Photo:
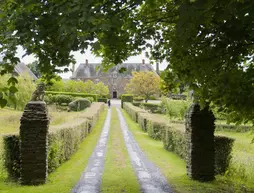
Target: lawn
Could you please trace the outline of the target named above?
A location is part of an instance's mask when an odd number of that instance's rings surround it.
[[[186,172],[186,163],[176,155],[172,153],[165,150],[161,141],[154,140],[148,136],[148,134],[142,131],[138,124],[131,120],[130,116],[124,111],[123,112],[125,117],[128,125],[134,137],[137,141],[142,150],[144,151],[148,158],[152,160],[161,170],[161,171],[166,177],[169,183],[176,192],[183,193],[215,193],[254,192],[254,186],[252,182],[242,180],[233,176],[216,176],[216,180],[212,182],[208,183],[203,183],[196,181],[191,180],[187,177]]]
[[[124,141],[120,127],[120,123],[117,114],[116,109],[112,107],[112,115],[111,120],[109,141],[108,142],[104,168],[104,172],[102,178],[101,193],[140,193],[140,187],[130,161],[130,160]]]
[[[45,185],[35,186],[21,186],[16,183],[10,182],[7,180],[6,175],[0,168],[0,192],[3,193],[47,193],[69,193],[74,186],[78,181],[80,177],[88,162],[89,157],[90,157],[99,137],[107,114],[107,109],[101,115],[97,123],[92,131],[85,139],[80,145],[79,149],[71,158],[71,159],[64,163],[52,173],[50,173],[48,177],[48,181]],[[62,120],[67,119],[72,119],[71,118],[81,115],[78,113],[69,113],[65,112],[59,113],[59,111],[57,117]],[[10,110],[0,110],[1,115],[10,113]],[[14,116],[20,117],[21,113],[19,112],[11,112]],[[18,126],[18,121],[13,121],[13,127]],[[9,127],[12,131],[16,131],[19,129]],[[0,115],[0,120],[1,120],[0,124],[5,123]],[[5,126],[3,130],[8,132]],[[68,113],[68,118],[66,117]]]

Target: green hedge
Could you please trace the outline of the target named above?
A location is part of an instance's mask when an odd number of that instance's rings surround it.
[[[71,122],[60,125],[53,126],[49,128],[48,143],[48,171],[52,172],[64,162],[70,158],[72,154],[76,152],[80,144],[84,139],[88,133],[90,133],[92,128],[98,119],[100,114],[104,108],[104,103],[93,103],[91,107],[87,110],[89,111],[83,113],[78,120],[72,120]],[[17,180],[20,176],[20,163],[19,140],[19,135],[14,134],[12,135],[6,135],[3,137],[4,143],[4,164],[7,169],[9,176]]]
[[[164,115],[154,114],[149,113],[140,108],[135,106],[130,103],[124,103],[124,109],[136,123],[137,121],[142,129],[142,130],[147,131],[149,136],[153,138],[153,139],[162,140],[164,148],[169,151],[175,153],[183,159],[186,160],[187,152],[187,140],[184,127],[185,128],[183,124],[174,124],[166,117]],[[221,174],[225,173],[228,167],[231,157],[232,148],[234,140],[227,137],[215,136],[215,170],[216,174]],[[183,127],[178,126],[180,125]]]
[[[96,94],[83,93],[67,92],[50,91],[49,91],[45,91],[46,96],[51,94],[52,95],[69,95],[75,97],[81,97],[83,98],[90,97],[94,98],[94,101],[97,101],[98,95]]]
[[[81,111],[91,106],[91,102],[86,98],[79,98],[81,99],[77,99],[70,103],[69,104],[69,110],[72,111]]]
[[[138,114],[141,113],[146,113],[146,112],[145,110],[134,106],[130,103],[126,103],[126,101],[123,105],[123,107],[128,113],[135,122],[138,122]]]
[[[107,98],[98,98],[98,102],[102,102],[107,103]]]
[[[122,94],[121,97],[121,105],[122,109],[123,107],[124,102],[133,102],[133,95],[127,94]]]
[[[152,113],[161,113],[160,106],[160,104],[145,103],[142,103],[141,106],[144,106],[145,109],[150,111]]]
[[[14,179],[18,179],[20,176],[20,161],[19,136],[18,134],[7,135],[3,136],[4,152],[3,157],[4,155],[4,165],[7,170],[8,173],[10,178]]]

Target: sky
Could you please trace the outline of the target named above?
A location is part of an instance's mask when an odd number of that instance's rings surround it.
[[[89,63],[100,63],[102,60],[102,58],[94,56],[91,52],[90,50],[87,50],[85,54],[81,54],[80,52],[75,52],[71,53],[73,54],[76,61],[75,69],[77,68],[80,63],[85,63],[86,58],[87,59]],[[20,58],[20,61],[26,64],[30,63],[36,60],[37,59],[33,56],[32,55],[26,56],[22,58],[22,57],[25,53],[25,52],[22,47],[18,47],[17,54],[16,56]],[[145,63],[149,63],[149,59],[146,57],[145,57],[145,53],[142,53],[141,55],[129,57],[128,60],[124,61],[127,63],[141,63],[143,58],[144,59],[145,59]],[[71,72],[67,72],[69,73],[58,74],[63,78],[66,79],[70,78],[71,74]],[[160,70],[162,70],[166,68],[168,63],[164,62],[159,65]],[[156,69],[155,64],[153,64],[153,68]]]

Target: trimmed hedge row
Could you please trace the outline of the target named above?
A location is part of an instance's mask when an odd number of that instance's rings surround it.
[[[75,97],[81,97],[83,98],[90,97],[94,98],[94,101],[97,101],[98,95],[96,94],[83,93],[67,92],[50,91],[49,91],[45,91],[46,96],[50,94],[55,95],[69,95]]]
[[[60,125],[49,127],[48,146],[48,171],[52,172],[64,162],[70,159],[71,155],[76,152],[80,144],[86,136],[90,133],[92,128],[98,119],[100,114],[104,108],[104,103],[93,103],[89,109],[85,112],[77,119],[71,121],[71,122]],[[8,172],[10,177],[17,179],[20,177],[20,168],[19,135],[17,134],[3,136],[4,146],[4,157],[5,162],[4,164]]]
[[[162,115],[147,113],[149,112],[144,112],[144,110],[129,103],[124,103],[124,109],[136,123],[137,121],[142,129],[142,130],[147,131],[149,136],[153,138],[153,139],[162,140],[164,148],[169,151],[175,153],[183,159],[186,160],[187,152],[187,142],[184,125],[180,124],[172,124],[168,118]],[[215,174],[221,174],[225,173],[229,165],[231,157],[232,148],[234,140],[230,138],[226,137],[219,136],[215,136]]]
[[[133,95],[127,94],[123,94],[121,97],[121,105],[122,109],[123,107],[124,102],[133,102]]]
[[[97,100],[98,102],[102,102],[107,103],[107,98],[98,98]]]

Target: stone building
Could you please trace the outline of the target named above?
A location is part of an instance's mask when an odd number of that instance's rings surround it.
[[[142,63],[125,63],[117,65],[111,68],[106,72],[105,72],[101,69],[100,68],[101,64],[99,63],[89,63],[87,59],[85,63],[83,63],[79,64],[78,68],[75,70],[71,78],[71,79],[76,80],[80,80],[84,81],[91,80],[96,83],[100,81],[101,81],[106,85],[108,86],[110,94],[112,98],[117,98],[122,94],[124,93],[124,89],[127,83],[128,83],[132,76],[132,72],[135,71],[151,71],[155,73],[159,72],[159,66],[157,63],[156,68],[156,72],[153,68],[151,64],[145,63],[145,60],[142,60]],[[126,71],[122,73],[119,73],[119,71],[122,67],[126,68]]]

